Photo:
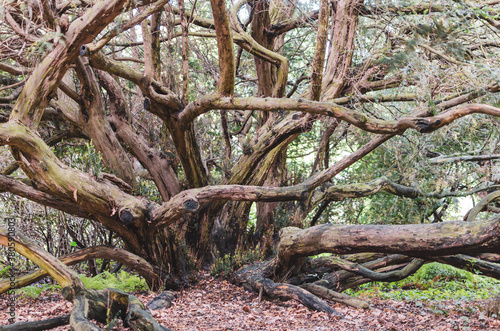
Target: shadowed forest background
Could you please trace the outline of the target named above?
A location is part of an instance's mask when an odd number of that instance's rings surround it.
[[[74,304],[69,322],[75,330],[97,330],[92,320],[109,324],[110,316],[120,316],[125,326],[143,330],[165,330],[137,297],[116,289],[92,289],[83,276],[112,275],[120,270],[139,275],[152,291],[179,290],[196,284],[203,273],[224,277],[262,297],[296,300],[309,309],[338,316],[328,300],[366,309],[370,303],[342,292],[367,283],[401,281],[435,261],[495,279],[500,278],[500,222],[499,65],[500,1],[396,1],[326,0],[156,1],[110,0],[106,1],[4,0],[0,8],[0,206],[4,223],[0,229],[0,244],[6,253],[0,271],[0,293],[12,293],[11,275],[15,275],[15,289],[47,282],[57,283],[65,299]],[[9,218],[15,219],[14,232],[6,222]]]

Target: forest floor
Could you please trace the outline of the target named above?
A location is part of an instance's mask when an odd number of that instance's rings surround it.
[[[329,302],[344,318],[311,311],[295,301],[284,302],[263,300],[259,303],[257,294],[248,292],[226,281],[212,278],[207,276],[195,286],[177,293],[177,297],[170,308],[166,308],[151,312],[161,324],[176,330],[322,330],[500,330],[500,319],[487,316],[489,301],[465,301],[461,300],[431,301],[402,301],[370,299],[371,309],[361,310]],[[43,293],[36,299],[21,297],[16,300],[16,312],[18,321],[40,320],[54,317],[69,313],[72,307],[71,303],[65,301],[58,292]],[[5,297],[0,297],[0,325],[5,324],[7,317],[6,306],[7,302]],[[137,295],[145,304],[153,298],[156,293],[138,293]],[[115,330],[129,330],[118,325],[111,328]],[[69,330],[69,326],[56,328],[56,330]]]

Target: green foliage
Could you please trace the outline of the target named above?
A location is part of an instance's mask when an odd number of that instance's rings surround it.
[[[480,278],[476,275],[464,270],[456,268],[452,266],[435,262],[426,264],[419,269],[412,277],[411,275],[412,281],[423,283],[423,282],[438,281],[442,279],[445,281],[452,281],[452,280],[460,282],[477,282]]]
[[[223,257],[218,257],[215,262],[211,269],[211,275],[215,277],[221,276],[224,277],[230,277],[234,272],[240,268],[245,265],[254,263],[263,259],[262,254],[260,250],[260,246],[250,250],[245,250],[237,248],[234,255],[227,254]]]
[[[161,195],[160,195],[158,190],[154,182],[150,180],[141,180],[139,183],[138,191],[137,193],[142,196],[144,196],[148,199],[157,203],[161,203],[162,201]]]
[[[88,172],[92,174],[96,177],[98,176],[103,168],[102,161],[102,157],[100,153],[96,150],[95,146],[91,143],[86,143],[87,152],[84,156],[82,160],[83,162],[84,171]]]
[[[63,145],[55,147],[55,154],[59,157],[63,159],[66,163],[73,167],[75,167],[85,172],[90,173],[96,177],[105,169],[103,162],[101,153],[97,150],[92,142],[85,142],[84,144],[75,146],[71,146]]]
[[[350,289],[345,292],[351,295],[366,297],[376,297],[381,299],[404,300],[411,301],[415,300],[424,301],[455,300],[474,300],[487,299],[491,298],[494,293],[500,293],[500,281],[478,275],[444,264],[434,262],[425,265],[413,275],[401,281],[388,283],[375,282],[362,285],[354,289]]]
[[[9,265],[9,266],[6,267],[1,269],[0,272],[0,278],[7,278],[10,274],[10,269],[13,267]]]
[[[20,289],[16,289],[16,293],[21,295],[23,297],[27,297],[33,299],[37,299],[43,292],[56,291],[61,290],[61,287],[58,285],[44,284],[40,284],[38,285],[34,285],[26,286]]]
[[[85,287],[97,290],[103,290],[107,288],[114,288],[126,292],[131,292],[147,290],[148,286],[145,280],[141,277],[137,275],[131,274],[127,272],[122,270],[116,276],[106,271],[96,276],[92,277],[87,277],[83,275],[80,275],[80,279],[81,279]]]

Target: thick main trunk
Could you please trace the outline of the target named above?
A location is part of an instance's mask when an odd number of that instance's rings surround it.
[[[225,205],[214,223],[212,234],[214,245],[214,249],[221,255],[233,253],[237,246],[245,247],[251,244],[245,240],[249,238],[246,233],[251,205],[251,202],[241,201],[242,202],[235,201]],[[291,132],[283,135],[285,140],[281,141],[278,134],[274,136],[274,140],[268,140],[272,145],[277,144],[277,146],[269,151],[264,159],[257,163],[249,162],[243,158],[237,164],[239,172],[234,175],[231,179],[240,178],[246,178],[245,184],[259,186],[263,185],[269,177],[269,173],[274,169],[282,170],[283,163],[278,162],[278,159],[283,156],[286,146],[299,134]],[[261,209],[261,218],[257,220],[259,232],[255,232],[258,237],[258,241],[265,242],[265,238],[260,237],[267,228],[271,228],[272,222],[272,215],[262,215]],[[254,155],[263,154],[261,149],[269,149],[269,145],[259,142],[259,150],[254,151]],[[278,203],[270,203],[271,206],[267,206],[267,211]],[[244,232],[239,234],[236,229]],[[289,127],[294,128],[294,122]],[[252,159],[253,154],[249,159]]]
[[[323,77],[323,100],[328,100],[339,97],[346,83],[349,76],[348,71],[351,67],[355,43],[355,39],[359,18],[359,11],[363,4],[363,0],[340,0],[335,2],[334,15],[332,16],[331,35],[331,41],[328,52],[328,58],[324,76]]]

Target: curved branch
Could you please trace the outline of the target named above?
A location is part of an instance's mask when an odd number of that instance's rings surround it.
[[[108,259],[117,261],[137,271],[141,276],[145,278],[147,282],[152,288],[156,288],[160,287],[159,282],[159,276],[148,262],[142,258],[121,248],[104,246],[95,246],[93,247],[86,248],[60,258],[61,262],[68,266],[77,264],[81,262],[96,258]],[[20,288],[29,285],[46,277],[48,274],[45,270],[41,269],[31,273],[20,277],[15,280],[17,287]],[[0,294],[9,290],[10,286],[10,280],[0,281]]]
[[[126,227],[125,223],[132,221],[140,228],[148,208],[145,201],[125,193],[116,186],[106,181],[99,181],[90,175],[71,168],[62,163],[54,154],[50,148],[40,137],[27,127],[18,122],[0,123],[0,145],[10,145],[20,150],[20,158],[25,162],[29,162],[30,167],[23,169],[37,189],[48,192],[65,201],[71,201],[96,217],[109,229],[120,234],[137,252],[142,250],[133,231]]]
[[[130,67],[121,62],[111,59],[100,52],[98,52],[90,55],[91,63],[92,67],[119,76],[132,82],[138,86],[144,94],[159,103],[167,107],[169,111],[174,113],[184,109],[181,100],[171,91],[165,87],[159,82],[153,79],[151,80],[150,85],[145,83],[143,80],[143,75],[141,72]],[[159,111],[157,115],[165,119],[165,114],[160,113],[163,110],[156,110]],[[150,107],[148,110],[154,112],[156,109]]]
[[[471,222],[475,220],[480,211],[481,211],[490,203],[500,198],[500,191],[496,191],[489,194],[485,197],[473,208],[469,211],[467,216],[466,221]]]
[[[387,135],[377,137],[350,155],[329,168],[311,177],[302,183],[297,185],[286,187],[269,187],[237,185],[216,185],[183,191],[175,196],[169,201],[156,208],[151,211],[151,221],[156,224],[151,228],[153,232],[172,223],[187,213],[191,213],[199,210],[201,205],[210,203],[216,201],[230,200],[235,201],[257,201],[270,202],[299,200],[304,201],[308,199],[311,193],[315,188],[334,177],[337,174],[368,154],[381,144],[393,136]]]
[[[316,204],[322,201],[340,201],[349,198],[359,198],[373,195],[380,191],[383,191],[400,196],[413,199],[422,196],[439,199],[447,197],[459,197],[468,196],[480,192],[499,187],[498,185],[495,185],[487,187],[478,188],[470,191],[462,192],[457,191],[453,192],[441,192],[443,193],[433,192],[427,193],[415,188],[398,184],[389,180],[385,177],[381,177],[370,182],[335,186],[328,187],[327,191],[314,197],[314,203]]]
[[[408,264],[412,259],[406,255],[396,254],[379,257],[380,254],[370,253],[363,253],[361,254],[356,254],[348,255],[344,257],[345,260],[352,261],[363,265],[363,267],[376,271],[380,273],[385,272],[392,271],[399,266]],[[344,270],[335,270],[322,278],[322,279],[315,281],[314,284],[341,292],[354,286],[366,283],[372,281],[368,278],[364,278],[359,276],[353,278],[354,274]],[[315,259],[310,260],[311,264],[321,266],[324,258],[320,257]]]
[[[484,114],[497,117],[500,117],[500,108],[495,107],[483,104],[470,104],[464,105],[458,108],[451,109],[438,115],[430,117],[404,117],[398,120],[382,120],[370,117],[362,113],[350,110],[339,105],[327,102],[321,102],[297,99],[258,98],[251,97],[247,98],[222,98],[213,101],[202,108],[187,108],[179,114],[180,121],[190,122],[203,113],[213,109],[218,109],[229,110],[233,109],[240,110],[255,110],[276,112],[279,111],[299,111],[327,116],[339,119],[354,125],[363,130],[374,133],[387,134],[401,134],[410,128],[422,133],[429,133],[451,123],[457,119],[472,114]]]
[[[11,115],[11,119],[20,121],[29,126],[37,126],[41,118],[44,109],[65,73],[69,65],[76,59],[79,54],[79,47],[93,40],[98,34],[103,29],[119,15],[124,10],[137,5],[134,1],[120,0],[106,1],[108,0],[101,0],[94,5],[91,9],[86,11],[84,15],[74,20],[69,27],[64,43],[58,43],[52,51],[36,67],[27,82],[23,90],[16,103]],[[141,5],[150,3],[150,0],[141,1]]]
[[[18,252],[39,266],[57,281],[63,288],[63,296],[65,299],[73,302],[73,310],[70,317],[70,323],[73,330],[101,330],[93,324],[87,319],[91,318],[105,323],[110,316],[115,316],[119,315],[123,320],[135,330],[151,330],[160,331],[169,330],[156,322],[152,317],[150,313],[145,307],[136,297],[120,291],[110,289],[103,291],[86,290],[83,285],[77,274],[67,266],[49,253],[37,246],[34,242],[20,234],[9,232],[0,227],[0,245],[12,247]],[[131,259],[138,259],[135,255]]]
[[[374,281],[381,281],[390,282],[397,281],[403,279],[416,272],[426,262],[421,259],[414,259],[402,269],[388,272],[377,272],[370,269],[360,264],[349,261],[344,259],[331,256],[323,258],[321,264],[326,266],[333,267],[338,267],[342,269],[359,275],[370,279]]]
[[[277,81],[273,91],[272,96],[277,97],[284,95],[287,83],[289,66],[289,62],[287,58],[261,45],[247,33],[243,29],[239,23],[237,13],[243,4],[247,3],[247,0],[239,0],[233,7],[231,11],[231,19],[233,27],[236,29],[235,40],[237,44],[251,54],[263,59],[271,63],[277,67]]]

